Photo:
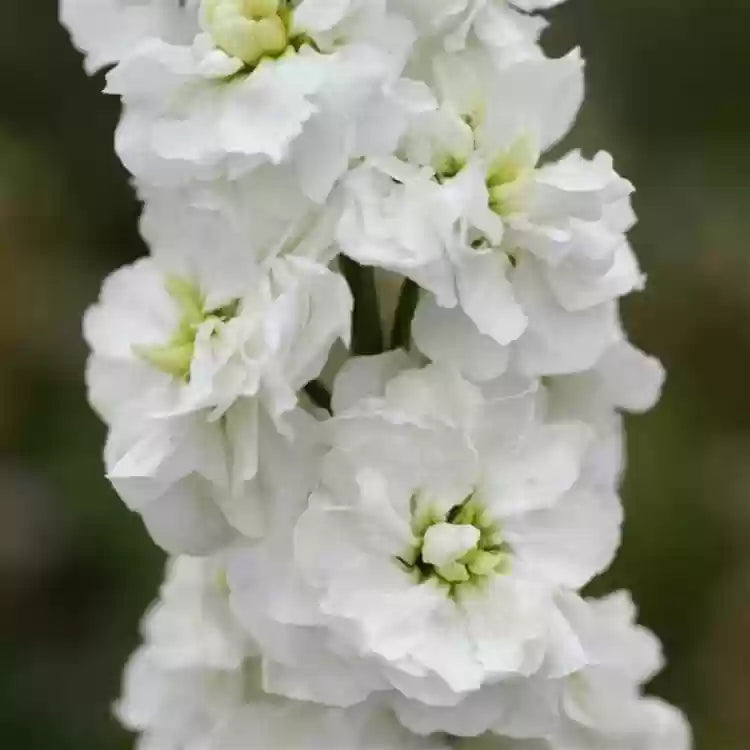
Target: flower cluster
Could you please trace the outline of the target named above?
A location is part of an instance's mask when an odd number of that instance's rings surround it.
[[[618,300],[645,283],[626,236],[634,221],[631,183],[617,174],[608,153],[547,155],[569,132],[584,98],[583,63],[578,50],[553,60],[540,47],[544,11],[562,0],[61,0],[61,15],[91,72],[108,66],[106,91],[123,100],[115,146],[143,203],[141,230],[151,253],[112,274],[84,319],[89,399],[108,427],[104,464],[112,486],[171,557],[161,595],[143,620],[143,644],[129,661],[117,715],[145,750],[689,750],[690,731],[680,712],[642,692],[663,661],[657,640],[635,622],[635,607],[625,591],[594,601],[580,591],[613,561],[621,537],[622,411],[644,412],[657,400],[664,376],[660,364],[630,345],[619,321]]]

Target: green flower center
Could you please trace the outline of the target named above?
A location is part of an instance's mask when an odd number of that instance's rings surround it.
[[[265,57],[277,57],[286,51],[290,44],[291,4],[288,0],[203,0],[201,8],[201,19],[203,28],[212,38],[217,46],[229,55],[241,59],[247,66],[254,67]]]
[[[502,539],[499,527],[489,516],[486,510],[472,495],[443,515],[431,508],[417,512],[413,505],[411,526],[416,542],[397,560],[418,583],[434,580],[447,587],[452,597],[459,587],[468,584],[480,584],[492,575],[507,573],[510,563],[510,548]]]
[[[507,216],[517,212],[523,208],[527,195],[528,184],[537,165],[539,156],[532,139],[526,136],[520,136],[511,146],[508,150],[495,158],[490,165],[487,173],[486,182],[489,194],[489,207],[500,216]]]
[[[179,308],[180,316],[177,328],[167,343],[160,345],[134,345],[133,350],[138,356],[159,370],[183,381],[189,381],[191,365],[194,353],[197,332],[201,325],[209,320],[225,323],[238,315],[239,299],[216,309],[206,310],[204,299],[198,287],[189,281],[176,277],[168,277],[165,283],[165,288]]]
[[[436,154],[433,160],[433,168],[435,172],[435,180],[441,184],[453,178],[460,173],[462,169],[466,166],[466,159],[460,156],[446,153]]]

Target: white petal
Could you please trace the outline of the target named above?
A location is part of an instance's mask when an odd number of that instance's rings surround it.
[[[518,344],[518,360],[523,371],[530,375],[556,375],[583,371],[592,367],[611,344],[619,338],[619,328],[616,309],[613,303],[606,303],[580,312],[568,312],[555,300],[532,260],[525,255],[518,264],[514,278],[516,296],[529,318],[528,329]]]
[[[155,542],[172,554],[187,554],[200,555],[209,553],[230,542],[235,533],[231,528],[216,503],[211,485],[197,476],[189,476],[175,483],[155,500],[146,505],[141,511],[144,523]]]
[[[351,408],[358,402],[365,399],[383,397],[385,393],[385,386],[389,380],[411,365],[410,356],[402,349],[368,357],[355,357],[347,360],[337,375],[334,385],[332,399],[333,413],[340,414]]]
[[[431,295],[422,294],[412,325],[412,333],[415,343],[424,354],[436,362],[454,367],[471,380],[481,382],[495,378],[505,372],[509,356],[509,350],[479,331],[471,319],[458,307],[450,309],[439,306]]]
[[[475,324],[479,332],[488,336],[501,346],[506,346],[519,338],[523,333],[527,324],[527,319],[522,308],[516,300],[508,275],[511,268],[510,263],[504,254],[490,251],[482,253],[476,252],[467,252],[462,255],[456,269],[456,273],[459,301],[462,308]]]
[[[583,423],[546,425],[536,428],[515,450],[487,454],[483,463],[484,476],[477,493],[493,515],[499,519],[533,510],[553,507],[574,484],[580,475],[584,454],[593,436],[593,431]]]
[[[609,401],[619,407],[635,413],[647,412],[658,400],[665,377],[665,370],[658,360],[645,354],[627,342],[624,341],[608,350],[598,364],[597,369],[602,376]]]
[[[477,657],[487,672],[499,677],[525,672],[529,667],[527,650],[534,641],[542,637],[546,630],[547,612],[550,605],[547,591],[542,587],[519,582],[508,576],[494,576],[481,591],[462,591],[460,605],[465,614],[467,627],[476,650]]]
[[[503,525],[503,537],[512,547],[514,554],[514,571],[520,575],[575,589],[580,588],[609,566],[619,545],[622,508],[619,499],[614,495],[574,489],[563,496],[555,507],[510,518]]]

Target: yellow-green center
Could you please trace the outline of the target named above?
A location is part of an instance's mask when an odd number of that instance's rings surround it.
[[[486,183],[489,195],[489,204],[491,209],[500,216],[507,216],[521,210],[526,199],[528,184],[535,170],[538,160],[538,154],[531,139],[523,136],[515,141],[507,151],[497,156],[491,163],[487,172]]]
[[[486,171],[485,181],[490,209],[503,218],[523,210],[528,200],[531,182],[540,156],[533,138],[522,134],[504,151],[496,155],[490,162]],[[434,179],[441,184],[451,180],[463,170],[470,158],[470,153],[457,152],[448,148],[437,147],[433,152],[431,164],[434,171]],[[464,117],[463,122],[473,133],[475,150],[477,146],[474,120]]]
[[[239,304],[236,300],[226,305],[210,310],[206,310],[204,299],[198,287],[189,281],[178,277],[168,277],[165,282],[165,288],[179,309],[180,315],[176,330],[165,344],[157,345],[134,345],[133,350],[137,355],[157,369],[183,381],[189,380],[197,332],[201,325],[208,320],[214,319],[220,322],[227,322],[237,315]]]
[[[507,571],[510,563],[510,551],[508,545],[503,542],[498,525],[493,522],[486,510],[471,496],[442,515],[431,507],[417,512],[413,502],[412,520],[411,524],[415,543],[397,560],[420,583],[433,579],[448,588],[452,596],[461,585],[481,582],[493,574],[501,574]]]
[[[216,46],[228,54],[241,60],[248,66],[252,67],[256,65],[265,57],[278,57],[290,46],[290,37],[291,9],[288,0],[203,0],[201,8],[201,19],[203,28],[212,38]]]

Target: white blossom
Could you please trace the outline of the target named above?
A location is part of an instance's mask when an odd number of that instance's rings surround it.
[[[216,722],[228,712],[242,705],[246,699],[244,667],[246,660],[254,654],[254,648],[231,615],[222,565],[217,561],[181,557],[170,561],[159,599],[145,615],[142,626],[144,642],[131,658],[125,671],[122,696],[115,708],[118,717],[127,728],[142,733],[137,746],[142,750],[176,750],[191,746],[194,740],[212,729]]]
[[[323,469],[323,482],[300,517],[291,543],[284,531],[259,548],[237,554],[230,564],[230,586],[236,613],[261,645],[266,661],[266,687],[292,697],[346,706],[380,690],[396,691],[431,706],[453,705],[491,683],[536,674],[568,674],[579,667],[577,648],[568,640],[556,602],[557,592],[579,587],[608,564],[617,546],[621,510],[615,492],[592,491],[578,481],[590,434],[584,423],[546,423],[536,410],[540,407],[536,393],[486,395],[456,375],[436,367],[406,371],[387,382],[384,394],[368,390],[390,366],[375,358],[370,362],[355,359],[338,377],[350,400],[359,382],[359,400],[329,424],[332,446]]]
[[[496,69],[484,53],[474,50],[462,54],[438,56],[434,66],[441,108],[421,116],[402,142],[401,159],[375,160],[352,171],[345,184],[345,208],[336,234],[344,252],[357,260],[404,274],[425,289],[414,325],[415,342],[428,357],[460,367],[469,377],[492,378],[510,366],[532,376],[587,371],[617,338],[614,300],[642,285],[642,276],[624,234],[635,222],[628,198],[633,186],[614,172],[611,157],[601,152],[590,162],[574,151],[556,163],[538,166],[541,153],[565,134],[580,103],[582,94],[580,58],[574,53],[560,60],[530,59]],[[466,337],[443,336],[444,327],[467,332]],[[468,352],[452,351],[465,343]]]
[[[266,750],[406,750],[450,750],[450,746],[444,737],[424,738],[410,733],[401,726],[390,712],[377,706],[368,704],[349,709],[326,708],[308,703],[266,698],[252,703],[237,711],[217,727],[211,735],[195,745],[195,750],[226,750],[230,748],[262,748]]]
[[[337,253],[334,240],[334,228],[339,212],[335,201],[322,206],[305,197],[291,169],[263,166],[244,179],[193,182],[177,188],[158,187],[148,184],[137,185],[145,207],[140,221],[142,234],[160,263],[174,272],[191,273],[194,266],[216,295],[239,296],[243,287],[264,276],[276,259],[290,256],[306,259],[325,266],[329,265]]]
[[[680,711],[643,692],[664,661],[657,638],[639,625],[628,593],[587,600],[580,591],[610,565],[619,544],[622,509],[618,491],[625,465],[622,412],[644,412],[657,402],[664,368],[629,342],[620,320],[618,301],[645,283],[627,236],[636,220],[630,201],[633,185],[617,173],[609,153],[550,155],[570,132],[585,96],[580,50],[549,59],[539,42],[550,10],[563,0],[61,0],[60,14],[90,73],[110,65],[106,90],[123,100],[115,146],[144,205],[140,226],[150,254],[110,275],[84,321],[89,399],[109,429],[104,454],[107,477],[159,545],[173,555],[158,600],[142,619],[143,642],[128,662],[115,714],[145,750],[690,750],[690,729]]]
[[[154,38],[136,48],[109,74],[107,91],[123,96],[124,110],[115,141],[120,156],[139,181],[172,186],[195,179],[234,178],[264,164],[291,163],[306,194],[320,202],[325,199],[336,180],[347,170],[351,158],[392,152],[410,113],[433,105],[427,88],[400,78],[414,34],[407,20],[387,12],[383,0],[348,0],[334,4],[312,0],[294,6],[286,1],[202,0],[201,30],[191,44],[176,45]]]
[[[409,750],[449,750],[442,741],[423,739],[400,727],[394,716],[374,701],[350,710],[330,709],[263,695],[254,647],[243,634],[229,610],[222,558],[200,560],[181,556],[171,561],[159,599],[146,615],[143,624],[144,642],[131,658],[125,672],[122,696],[114,710],[125,726],[139,734],[136,745],[139,750],[226,750],[239,747],[285,750]]]
[[[437,713],[416,701],[398,698],[396,706],[400,719],[421,735],[439,730],[459,736],[485,736],[456,743],[458,750],[479,750],[483,748],[504,748],[516,750],[603,750],[688,750],[691,745],[690,732],[683,715],[660,700],[643,696],[642,688],[664,665],[660,645],[652,633],[634,624],[635,609],[628,593],[619,592],[599,600],[586,600],[566,594],[559,602],[566,621],[576,635],[585,666],[573,673],[558,679],[528,680],[514,684],[498,684],[469,698],[461,705]]]
[[[198,28],[197,10],[200,0],[60,0],[60,18],[71,34],[74,43],[85,55],[85,66],[88,73],[92,74],[102,67],[116,63],[144,40],[156,38],[175,43],[183,43],[192,39]]]
[[[174,269],[174,275],[150,257],[114,273],[104,285],[99,303],[87,312],[84,328],[92,353],[88,369],[89,398],[111,427],[105,454],[108,476],[129,507],[141,513],[153,537],[170,551],[200,553],[227,542],[236,530],[252,537],[263,532],[265,509],[274,497],[307,480],[315,422],[297,407],[297,392],[319,373],[336,338],[348,338],[350,293],[342,278],[304,258],[288,257],[275,259],[268,273],[235,295],[226,293],[236,282],[231,264],[221,267],[229,276],[224,283],[213,274],[200,273],[208,264],[199,262]],[[299,462],[294,473],[284,470],[290,460]]]
[[[534,11],[545,10],[561,3],[564,0],[550,0],[538,2],[530,2],[510,0],[413,0],[407,3],[395,3],[404,7],[416,24],[424,48],[420,52],[425,58],[441,49],[451,52],[460,51],[476,40],[488,46],[499,59],[506,61],[542,54],[537,46],[538,39],[547,24],[541,15],[530,15]]]

